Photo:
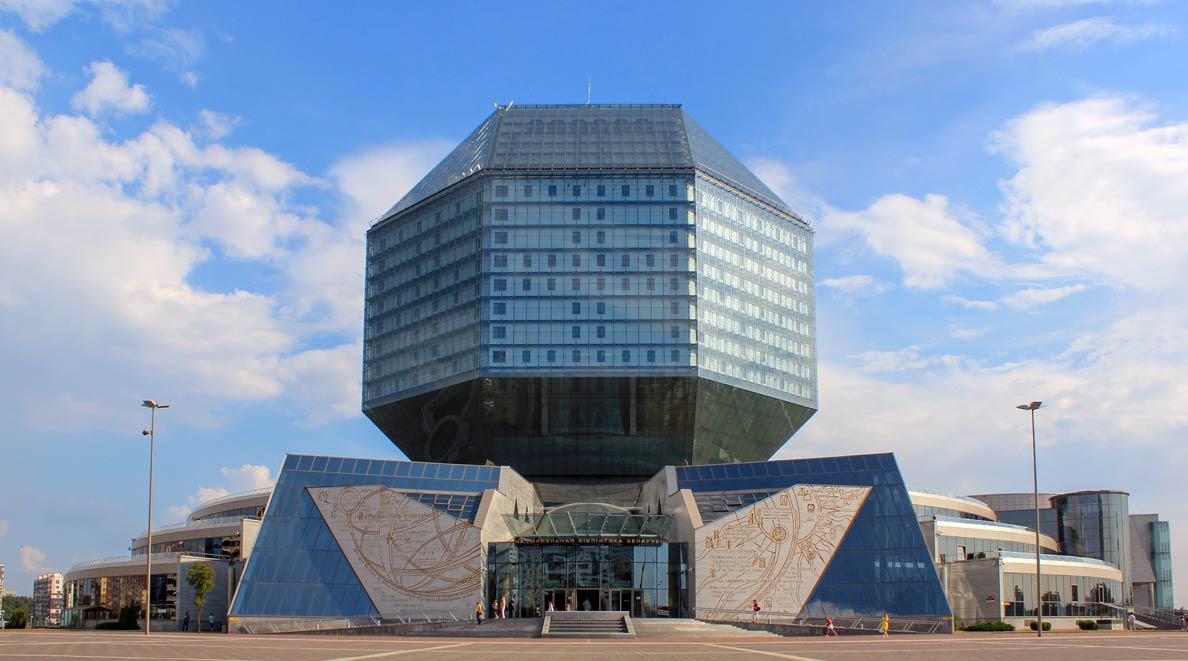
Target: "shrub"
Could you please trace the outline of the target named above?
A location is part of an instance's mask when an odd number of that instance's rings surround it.
[[[1095,620],[1077,620],[1076,625],[1082,630],[1098,630],[1099,626]]]
[[[1015,627],[1008,623],[997,621],[988,621],[964,626],[961,630],[968,631],[1014,631]]]
[[[1037,630],[1037,621],[1031,621],[1027,624],[1029,624],[1029,628],[1033,631]],[[1049,631],[1051,628],[1051,622],[1045,621],[1043,624],[1043,631]]]

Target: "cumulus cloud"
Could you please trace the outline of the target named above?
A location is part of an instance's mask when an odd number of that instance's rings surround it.
[[[996,301],[980,300],[974,300],[954,295],[945,295],[942,299],[943,301],[954,304],[967,309],[990,311],[999,309],[999,305]]]
[[[179,520],[184,519],[196,508],[204,503],[236,493],[273,486],[275,482],[268,467],[260,465],[245,464],[238,467],[222,467],[219,471],[225,486],[211,487],[200,486],[193,494],[187,497],[186,504],[171,506],[167,510],[171,517]]]
[[[230,134],[241,121],[240,117],[213,111],[206,109],[201,109],[199,113],[200,131],[209,138],[213,140],[218,140]]]
[[[21,91],[28,91],[35,90],[38,86],[40,78],[44,75],[45,69],[39,57],[21,40],[11,32],[0,30],[0,84]]]
[[[1021,50],[1034,51],[1063,50],[1083,50],[1099,42],[1126,43],[1154,37],[1174,35],[1176,31],[1172,26],[1150,23],[1135,25],[1125,25],[1107,17],[1092,17],[1043,29],[1036,32],[1021,46]]]
[[[87,87],[73,96],[71,102],[73,108],[85,111],[92,116],[97,116],[109,110],[118,114],[139,113],[146,111],[149,107],[150,97],[141,84],[130,85],[127,74],[109,61],[101,61],[90,64],[86,69],[93,77]]]
[[[1188,121],[1159,123],[1151,111],[1131,100],[1109,96],[1068,103],[1043,105],[1013,120],[994,136],[993,148],[1011,160],[1018,170],[1002,184],[1006,194],[1004,236],[1037,252],[1039,261],[1018,272],[1026,277],[1062,278],[1155,292],[1188,277],[1188,188],[1182,184],[1188,180]]]
[[[9,528],[9,522],[6,520],[0,519],[0,539],[6,536],[8,532]]]
[[[823,220],[823,226],[834,232],[849,232],[859,235],[874,253],[894,261],[902,271],[904,284],[910,287],[932,289],[944,287],[960,275],[967,274],[985,278],[995,278],[1000,270],[996,259],[984,245],[985,237],[957,216],[951,208],[948,199],[941,195],[929,194],[923,200],[900,194],[890,194],[882,197],[865,210],[857,212],[830,211]]]
[[[15,13],[21,18],[32,31],[39,32],[44,30],[57,22],[73,11],[76,4],[74,0],[0,0],[0,10]]]
[[[39,549],[31,546],[22,546],[20,549],[21,566],[25,571],[36,574],[43,573],[49,569],[49,566],[45,564],[46,554]]]
[[[127,52],[131,55],[147,58],[157,62],[167,69],[175,71],[183,71],[188,69],[204,55],[206,49],[205,41],[199,32],[175,28],[161,28],[151,30],[148,36],[127,47]]]

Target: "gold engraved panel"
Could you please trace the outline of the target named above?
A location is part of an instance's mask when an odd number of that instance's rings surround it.
[[[726,515],[696,530],[696,601],[698,609],[718,609],[751,612],[752,600],[758,600],[764,612],[799,613],[870,491],[870,487],[819,485],[796,485],[749,506]]]
[[[460,617],[473,610],[474,603],[481,599],[482,558],[479,529],[466,521],[407,497],[384,486],[351,486],[347,487],[309,487],[308,491],[361,583],[382,616],[429,611],[453,610]]]

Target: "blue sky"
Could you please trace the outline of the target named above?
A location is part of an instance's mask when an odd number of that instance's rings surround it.
[[[589,79],[594,102],[677,102],[815,224],[821,410],[779,456],[895,451],[910,484],[965,493],[1031,490],[1030,430],[1016,404],[1037,399],[1041,491],[1129,490],[1132,513],[1157,512],[1172,522],[1178,605],[1188,605],[1188,497],[1182,482],[1188,407],[1188,314],[1180,290],[1188,271],[1188,89],[1182,84],[1188,11],[1183,3],[1037,0],[948,3],[745,3],[728,11],[719,3],[191,3],[151,0],[0,0],[0,484],[11,499],[0,511],[0,562],[8,566],[8,587],[27,594],[37,573],[127,551],[129,539],[145,527],[147,397],[173,405],[159,417],[154,521],[175,522],[202,499],[270,483],[286,451],[390,458],[397,450],[359,414],[364,230],[499,103],[583,103]]]

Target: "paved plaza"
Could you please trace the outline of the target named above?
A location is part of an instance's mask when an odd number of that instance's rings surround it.
[[[0,637],[0,660],[33,659],[76,659],[186,661],[359,661],[375,659],[553,659],[572,661],[583,659],[670,659],[684,661],[722,659],[771,658],[805,661],[867,661],[874,659],[913,661],[986,661],[1006,659],[1013,661],[1188,661],[1188,634],[1174,632],[1156,633],[1109,632],[1052,634],[1039,639],[1023,634],[929,636],[869,637],[756,639],[752,638],[680,638],[627,641],[572,641],[446,638],[194,635],[162,633],[147,637],[136,633],[4,632]]]

